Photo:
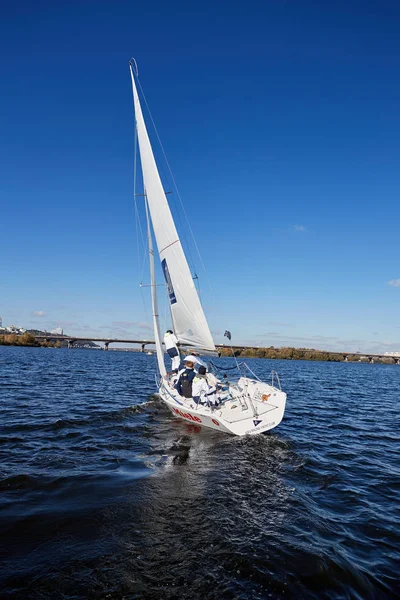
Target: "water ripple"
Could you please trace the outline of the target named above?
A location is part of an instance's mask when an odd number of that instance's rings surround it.
[[[0,351],[2,416],[0,427],[0,467],[1,599],[92,599],[294,598],[378,600],[398,597],[400,470],[398,456],[398,409],[400,369],[395,366],[360,364],[251,360],[252,369],[262,377],[277,368],[288,397],[287,413],[280,427],[264,436],[237,439],[175,420],[154,395],[154,356],[126,353],[3,347]]]

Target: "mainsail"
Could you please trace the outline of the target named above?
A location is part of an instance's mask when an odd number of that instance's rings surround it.
[[[144,185],[152,223],[162,268],[166,282],[171,309],[174,332],[181,344],[191,345],[204,350],[215,351],[215,346],[181,244],[164,191],[155,160],[144,120],[138,95],[131,63],[130,63],[135,115]]]

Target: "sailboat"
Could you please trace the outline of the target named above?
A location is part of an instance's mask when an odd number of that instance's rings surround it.
[[[261,381],[245,363],[237,364],[239,371],[238,378],[222,378],[215,365],[214,381],[218,386],[219,406],[197,403],[191,398],[183,398],[175,387],[177,377],[166,372],[164,353],[160,331],[153,234],[155,239],[169,301],[173,330],[182,347],[199,355],[218,355],[172,215],[161,180],[146,126],[138,94],[139,82],[136,60],[132,59],[129,64],[133,93],[136,135],[139,149],[144,188],[144,200],[147,223],[148,250],[149,254],[153,322],[158,369],[157,383],[159,396],[173,415],[190,423],[239,436],[261,434],[277,426],[283,418],[287,395],[282,391],[277,373],[272,372],[271,383]]]

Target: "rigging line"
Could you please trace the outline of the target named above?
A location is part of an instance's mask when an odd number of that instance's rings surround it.
[[[143,305],[145,318],[145,322],[148,323],[150,320],[148,312],[148,305],[147,301],[145,301],[143,289],[141,289],[141,297]]]
[[[146,240],[146,248],[144,252],[142,269],[141,278],[141,282],[143,279],[143,277],[146,259],[147,257],[150,253],[150,242],[147,235]],[[141,290],[142,301],[144,306],[146,323],[150,320],[149,318],[147,306],[147,302],[145,302],[143,287],[142,283],[140,286]],[[146,218],[148,219],[147,209],[147,205],[146,208]],[[146,198],[146,192],[144,187],[144,195]],[[153,314],[153,309],[152,312]]]
[[[140,220],[140,217],[136,203],[135,202],[136,224],[137,229],[140,233],[142,242],[143,252],[143,261],[141,261],[139,241],[139,237],[137,234],[138,246],[138,266],[140,274],[140,280],[143,281],[144,271],[147,253],[147,242],[144,241],[143,237],[143,233]]]
[[[173,183],[189,228],[194,244],[202,266],[205,272],[207,272],[206,268],[198,247],[194,234],[192,229],[178,188],[169,163],[157,129],[155,123],[148,105],[147,100],[140,82],[137,76],[137,82],[144,100],[152,123],[159,143],[165,160]],[[214,291],[210,283],[209,284],[211,290],[215,298]]]
[[[233,367],[220,367],[215,364],[211,359],[210,362],[213,366],[216,369],[220,371],[235,370],[237,370],[237,366],[236,365]],[[239,367],[245,365],[244,361],[243,363],[242,361],[240,364],[239,362]],[[231,357],[226,357],[229,358]],[[223,358],[225,358],[224,356]]]
[[[147,235],[146,237],[145,249],[144,251],[142,268],[141,277],[141,283],[143,280],[144,272],[147,255],[148,257],[150,250],[149,240]],[[145,203],[147,202],[146,191],[144,187],[144,191]]]
[[[137,234],[137,240],[138,244],[141,240],[142,246],[143,248],[145,244],[144,237],[144,235],[142,229],[140,218],[139,210],[136,201],[135,202],[135,211],[136,225],[138,229]],[[139,254],[140,256],[140,251]]]
[[[197,288],[198,295],[199,297],[201,305],[202,303],[201,292],[200,285],[200,281],[198,276],[196,272],[195,275],[193,278],[194,282],[195,280],[195,285]]]
[[[140,216],[139,212],[136,198],[137,180],[137,140],[138,142],[137,133],[137,129],[135,124],[134,132],[135,130],[134,139],[134,171],[133,175],[134,179],[133,185],[134,189],[134,197],[135,219],[136,230],[137,252],[138,268],[140,273],[141,262],[140,249],[140,241],[141,239],[143,249],[145,245],[143,233],[140,220]],[[142,265],[142,270],[141,277],[143,280],[143,271],[144,267]],[[145,251],[144,254],[145,257]]]

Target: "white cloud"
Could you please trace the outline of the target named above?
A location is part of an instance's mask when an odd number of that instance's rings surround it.
[[[294,231],[300,232],[304,232],[306,231],[306,227],[302,225],[294,225],[293,227]]]
[[[37,317],[42,317],[46,316],[46,312],[44,311],[38,310],[40,311],[34,311],[30,314],[32,314],[32,316]]]
[[[394,287],[400,287],[400,279],[393,279],[389,281],[388,280],[388,284]]]

